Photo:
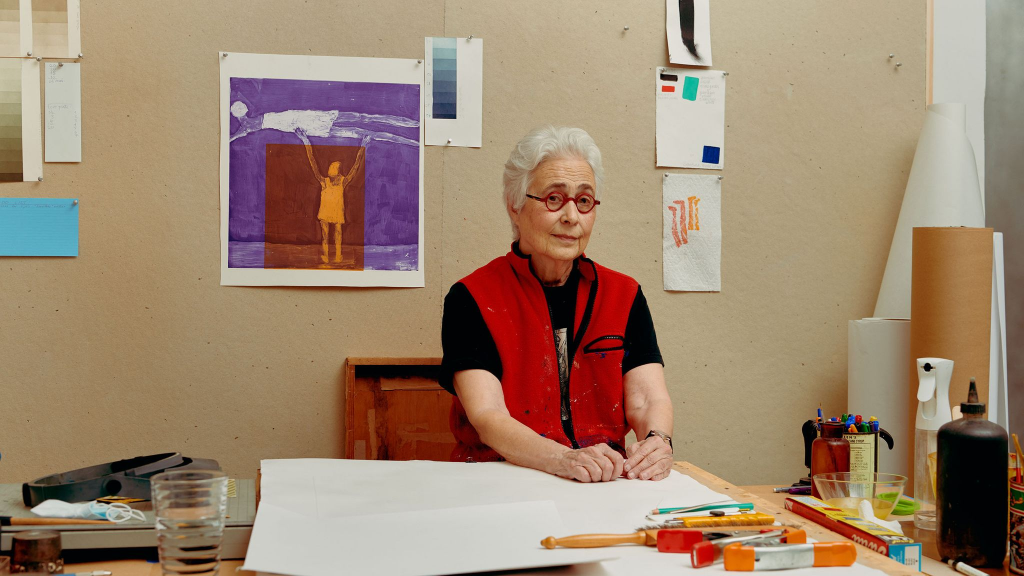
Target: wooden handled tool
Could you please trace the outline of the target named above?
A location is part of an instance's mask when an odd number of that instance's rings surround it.
[[[654,546],[657,542],[657,536],[658,530],[641,530],[631,534],[586,534],[569,536],[561,538],[548,537],[541,541],[541,545],[549,549],[553,549],[557,547],[574,548],[590,548],[612,546],[622,544],[628,544]]]
[[[91,524],[108,525],[113,523],[109,521],[99,520],[56,518],[20,517],[0,516],[0,526],[31,526],[54,525],[74,525]]]
[[[690,552],[691,548],[705,539],[704,534],[714,532],[714,537],[721,537],[724,531],[726,535],[749,534],[755,537],[759,534],[748,526],[725,527],[739,532],[725,532],[722,527],[717,527],[712,530],[652,527],[643,527],[635,533],[625,534],[583,534],[557,538],[550,536],[541,541],[541,545],[551,550],[557,547],[574,548],[589,548],[613,546],[623,544],[658,546],[659,552]],[[780,528],[779,533],[790,529]]]

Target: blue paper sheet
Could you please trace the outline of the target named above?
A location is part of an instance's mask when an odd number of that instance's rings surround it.
[[[76,199],[19,198],[0,198],[0,256],[78,256],[79,240],[78,234],[79,220],[79,207]]]

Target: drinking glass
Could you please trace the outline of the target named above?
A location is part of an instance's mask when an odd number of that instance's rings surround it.
[[[222,471],[202,470],[184,470],[160,473],[151,478],[152,498],[155,516],[159,556],[163,574],[177,576],[182,574],[212,576],[218,574],[227,500],[227,477]]]

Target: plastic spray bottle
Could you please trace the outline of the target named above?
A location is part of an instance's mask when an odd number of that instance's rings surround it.
[[[954,365],[952,360],[937,358],[918,358],[917,363],[919,381],[915,439],[914,496],[921,506],[914,516],[914,524],[918,529],[931,530],[936,529],[936,502],[937,434],[940,427],[951,421],[951,414],[949,398],[949,387]]]

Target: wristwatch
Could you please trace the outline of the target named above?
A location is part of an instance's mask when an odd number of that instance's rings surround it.
[[[669,445],[670,449],[674,451],[671,437],[663,432],[656,430],[652,429],[647,435],[645,439],[657,436],[661,438]]]

